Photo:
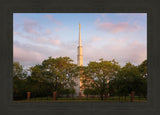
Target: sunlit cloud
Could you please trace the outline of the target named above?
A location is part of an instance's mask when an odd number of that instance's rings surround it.
[[[95,42],[103,40],[103,38],[94,36],[94,37],[91,38],[90,42]]]
[[[116,23],[108,22],[100,22],[101,20],[102,19],[98,18],[97,19],[95,22],[96,25],[99,30],[103,30],[103,31],[115,33],[124,32],[133,32],[138,31],[142,29],[142,27],[138,26],[136,23],[130,24],[127,22],[120,22]]]
[[[14,36],[16,37],[17,36],[21,37],[22,39],[26,39],[31,41],[31,42],[44,44],[49,45],[61,45],[61,41],[59,39],[58,41],[58,36],[56,35],[53,37],[45,36],[47,37],[36,37],[27,35],[23,35],[23,34],[18,32],[14,32]],[[45,34],[49,35],[46,33],[45,33]]]
[[[17,61],[24,65],[28,65],[39,64],[44,59],[44,55],[40,54],[42,53],[36,52],[34,50],[24,49],[26,48],[21,48],[19,47],[15,44],[13,48],[14,57],[14,61]]]
[[[91,43],[93,42],[90,42],[83,47],[84,49],[85,60],[87,60],[88,61],[92,59],[92,61],[97,61],[101,58],[104,58],[106,60],[110,60],[114,59],[119,62],[120,62],[121,65],[123,65],[128,62],[131,62],[137,65],[138,64],[140,64],[143,60],[147,58],[147,50],[145,45],[137,41],[131,42],[129,38],[110,38],[104,39],[106,38],[101,38],[101,40],[105,43],[100,47],[94,46],[96,45]]]
[[[136,25],[130,25],[126,22],[122,22],[120,23],[115,24],[113,23],[98,23],[97,26],[98,24],[98,29],[106,31],[115,33],[122,32],[128,32],[126,31],[131,32],[132,32],[136,31],[140,29],[141,28]]]
[[[57,48],[53,47],[50,47],[44,43],[45,44],[40,44],[32,45],[34,44],[25,43],[23,44],[17,41],[16,42],[15,40],[13,49],[14,57],[14,61],[18,61],[22,64],[26,65],[27,66],[31,66],[35,64],[39,64],[42,63],[43,60],[46,59],[51,56],[51,57],[55,57],[64,56],[72,57],[70,58],[74,60],[74,63],[76,63],[75,60],[76,56],[72,54],[75,54],[76,52],[74,50],[74,46],[70,45],[68,45],[65,43]]]
[[[24,19],[24,31],[30,34],[38,35],[39,33],[38,29],[39,31],[41,28],[37,21],[36,21],[29,19]]]
[[[52,15],[45,15],[45,17],[54,23],[58,25],[62,25],[62,23],[61,22],[54,19]]]
[[[52,29],[47,28],[46,30],[45,28],[45,35],[50,35],[54,33],[50,30]]]

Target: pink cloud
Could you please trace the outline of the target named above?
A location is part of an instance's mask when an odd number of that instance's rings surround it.
[[[142,42],[136,41],[137,40],[132,41],[128,38],[108,38],[106,39],[102,38],[103,42],[103,44],[99,46],[95,45],[94,43],[90,42],[88,44],[84,44],[83,47],[84,62],[86,63],[90,61],[97,61],[101,58],[104,58],[104,60],[110,60],[114,59],[120,63],[123,66],[125,63],[130,62],[136,65],[139,64],[147,58],[147,49],[146,44],[140,43]]]
[[[33,42],[43,44],[45,43],[47,45],[61,45],[61,41],[57,39],[58,37],[56,34],[54,38],[46,37],[45,38],[39,37],[35,37],[27,36],[17,32],[12,33],[14,34],[14,38],[16,36],[22,37],[23,39],[27,39]],[[50,31],[51,30],[47,31],[50,32]],[[45,34],[46,34],[46,33],[45,32]]]
[[[103,38],[95,36],[91,37],[89,42],[93,42],[102,41],[103,39]]]
[[[66,27],[62,27],[60,28],[56,27],[54,30],[57,32],[62,32],[67,31],[71,31],[70,28]]]
[[[108,38],[104,40],[106,40],[106,42],[107,42],[111,45],[121,46],[125,46],[132,41],[129,41],[132,39],[128,38]]]
[[[24,22],[24,31],[28,32],[29,34],[33,34],[38,35],[39,33],[39,31],[37,30],[41,28],[37,21],[36,21],[29,19],[25,19]]]
[[[62,23],[61,22],[54,19],[52,15],[45,15],[45,18],[46,16],[49,20],[58,25],[62,25]]]
[[[51,30],[47,28],[45,31],[46,36],[47,35],[51,35],[52,33],[52,31]]]
[[[60,31],[60,28],[55,28],[55,31],[58,32]]]
[[[13,35],[14,39],[18,39],[15,37],[18,36],[22,38],[29,39],[33,39],[33,37],[26,35],[22,34],[24,33],[17,32],[13,32]]]
[[[61,44],[60,40],[49,38],[36,38],[35,41],[39,43],[44,43],[42,44],[46,43],[44,44],[57,45],[61,45]]]
[[[108,56],[109,54],[112,58],[116,58],[120,63],[124,63],[129,62],[136,64],[139,64],[147,58],[147,50],[146,46],[145,46],[141,43],[137,41],[135,41],[130,43],[128,42],[129,43],[126,42],[125,44],[119,43],[117,40],[117,43],[111,44],[103,47],[103,49],[107,49],[108,53]]]
[[[50,40],[51,43],[55,45],[61,45],[61,44],[60,40],[57,40],[54,39]]]
[[[100,19],[98,18],[95,23],[98,27],[98,29],[106,31],[115,33],[122,32],[132,32],[137,31],[141,29],[142,28],[137,25],[138,24],[131,25],[127,22],[123,22],[115,23],[108,22],[100,23]]]
[[[41,64],[41,62],[45,59],[46,59],[50,56],[55,57],[53,58],[61,56],[68,56],[72,58],[70,59],[76,59],[76,55],[73,55],[77,53],[76,52],[74,49],[74,46],[70,45],[67,44],[69,43],[62,43],[64,44],[57,47],[58,48],[52,47],[50,47],[44,43],[45,44],[37,44],[23,43],[23,44],[17,41],[14,41],[13,53],[13,57],[14,61],[16,61],[20,62],[20,64],[27,66],[34,66],[36,64]],[[56,44],[59,44],[58,40],[57,42],[56,40]]]
[[[99,21],[102,19],[98,18],[97,19],[95,22],[96,25],[101,22]]]
[[[13,51],[13,55],[14,61],[19,61],[21,63],[26,65],[27,64],[28,65],[33,64],[37,64],[41,62],[44,58],[45,56],[38,52],[36,52],[33,50],[22,48],[21,48],[14,44]]]

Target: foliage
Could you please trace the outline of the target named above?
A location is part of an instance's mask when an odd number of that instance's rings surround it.
[[[24,99],[26,96],[26,92],[25,85],[26,87],[26,82],[25,78],[27,77],[27,71],[24,70],[22,64],[21,66],[18,62],[14,62],[13,65],[13,99]]]
[[[86,81],[84,79],[83,83],[84,85],[82,86],[87,87],[93,89],[95,89],[98,93],[99,94],[101,95],[101,100],[103,100],[103,95],[106,93],[108,93],[108,85],[107,81],[114,78],[117,72],[120,68],[120,67],[116,61],[115,60],[109,61],[105,61],[102,59],[100,59],[100,62],[91,62],[88,64],[88,68],[87,66],[84,71],[85,71],[84,74],[87,78],[89,81],[90,79],[90,83],[88,84],[88,83],[87,79]],[[90,86],[86,86],[89,85],[90,84]]]
[[[37,97],[47,97],[48,99],[53,96],[53,91],[57,91],[57,97],[60,97],[64,95],[68,96],[72,94],[72,100],[75,93],[74,87],[77,85],[74,80],[80,76],[80,79],[83,85],[80,87],[84,89],[84,93],[88,100],[88,95],[100,95],[102,101],[104,94],[108,93],[112,96],[124,96],[126,97],[130,95],[131,91],[134,91],[136,96],[142,96],[146,98],[147,92],[147,60],[144,60],[140,65],[136,66],[130,63],[126,63],[126,65],[122,69],[116,60],[108,61],[101,59],[97,62],[93,61],[88,64],[87,66],[83,66],[77,67],[69,57],[59,57],[55,58],[49,57],[47,60],[43,60],[42,64],[36,65],[29,69],[32,74],[28,75],[26,70],[17,62],[13,62],[13,97],[15,100],[26,99],[26,93],[30,90],[32,98]]]
[[[147,75],[147,60],[144,60],[138,67],[139,70],[141,74],[141,76],[146,77]]]
[[[20,62],[14,62],[13,65],[13,76],[14,78],[17,77],[20,79],[26,78],[27,74],[27,71],[23,69],[23,66],[18,63]]]
[[[45,83],[43,82],[48,83],[48,92],[49,90],[51,92],[56,91],[58,95],[63,94],[64,94],[65,91],[67,93],[65,94],[72,93],[67,90],[72,89],[76,85],[74,81],[74,78],[78,75],[77,68],[76,64],[72,64],[73,60],[72,60],[68,57],[61,57],[55,58],[49,57],[48,59],[43,61],[42,64],[43,65],[37,65],[35,66],[30,68],[31,73],[31,77],[34,79],[38,80],[40,82]]]
[[[135,95],[140,95],[138,96],[143,95],[145,97],[146,97],[147,89],[147,81],[146,77],[143,76],[147,73],[143,73],[146,72],[146,67],[143,67],[148,65],[144,65],[144,62],[146,62],[145,60],[141,65],[137,66],[135,66],[130,63],[126,63],[126,65],[118,71],[117,76],[116,78],[110,81],[109,86],[110,86],[109,89],[111,95],[113,95],[126,96],[124,97],[128,96],[131,92],[132,91],[136,92],[135,93]]]

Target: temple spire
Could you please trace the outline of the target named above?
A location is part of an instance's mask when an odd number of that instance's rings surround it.
[[[78,49],[77,62],[78,67],[79,66],[83,66],[83,58],[82,49],[81,36],[81,24],[79,22],[79,40]]]
[[[81,24],[79,22],[79,46],[81,46]]]
[[[79,22],[79,36],[78,40],[79,38],[78,42],[79,41],[77,49],[77,65],[79,66],[83,66],[83,56],[82,49],[81,36],[81,25]],[[81,91],[82,95],[83,93],[80,87],[82,86],[82,84],[80,78],[80,73],[78,78],[77,76],[76,83],[77,85],[75,87],[77,97]]]

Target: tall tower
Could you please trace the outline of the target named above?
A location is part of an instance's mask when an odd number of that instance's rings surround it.
[[[78,49],[77,62],[78,67],[79,66],[83,66],[83,59],[82,50],[81,37],[81,26],[79,22],[79,44]]]
[[[83,66],[83,59],[82,50],[81,37],[81,26],[79,23],[79,41],[77,49],[78,49],[77,60],[77,65],[79,66]],[[79,96],[79,92],[80,92],[84,93],[80,90],[82,89],[80,88],[82,84],[80,80],[80,74],[79,77],[76,78],[75,81],[77,85],[75,87],[76,92],[76,96]]]

